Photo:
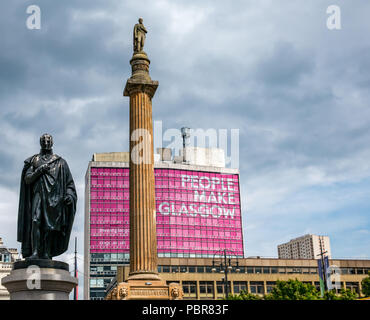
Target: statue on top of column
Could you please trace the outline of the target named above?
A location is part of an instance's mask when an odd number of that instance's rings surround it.
[[[133,41],[134,53],[138,53],[143,51],[144,44],[146,36],[147,31],[143,24],[143,19],[141,18],[139,18],[138,22],[140,23],[135,24],[133,32]]]

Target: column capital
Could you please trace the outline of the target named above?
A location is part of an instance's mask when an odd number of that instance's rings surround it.
[[[159,82],[157,81],[149,80],[135,79],[131,78],[127,80],[124,90],[123,95],[124,96],[131,96],[132,94],[140,92],[148,94],[151,99],[154,95],[159,84]]]

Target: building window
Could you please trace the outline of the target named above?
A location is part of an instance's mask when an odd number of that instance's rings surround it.
[[[254,268],[252,267],[247,267],[247,273],[252,273],[250,274],[254,273]]]
[[[266,289],[267,293],[270,293],[275,285],[276,285],[276,282],[267,281],[266,284]]]
[[[355,274],[355,269],[353,268],[348,268],[348,274]]]
[[[310,273],[313,274],[317,274],[318,273],[318,269],[316,268],[310,268]]]
[[[162,272],[165,273],[169,273],[170,271],[170,266],[163,266],[162,268]]]
[[[185,273],[188,272],[187,267],[188,266],[180,266],[180,271],[181,273]]]
[[[269,274],[270,272],[270,268],[268,267],[263,267],[263,273],[265,274]]]
[[[246,272],[246,268],[244,266],[240,266],[239,268],[240,272],[239,270],[240,273],[245,273]]]
[[[206,273],[212,273],[212,266],[207,266],[205,267],[206,269]]]
[[[213,281],[200,281],[199,284],[199,289],[201,294],[213,295]]]
[[[204,273],[204,266],[198,266],[196,267],[197,273]]]
[[[256,294],[264,294],[264,286],[263,282],[251,281],[250,284],[250,289],[251,293]]]
[[[171,272],[174,273],[178,273],[179,271],[179,267],[177,266],[172,266],[171,268]]]
[[[279,267],[279,274],[285,274],[286,272],[286,268],[284,267]]]
[[[216,282],[217,292],[218,294],[222,294],[226,293],[224,291],[225,285],[224,281],[218,281]],[[228,283],[229,293],[231,293],[230,288],[231,288],[231,284],[229,280]]]
[[[356,292],[358,294],[360,293],[359,288],[359,283],[357,282],[346,282],[346,288],[351,290],[352,291]]]
[[[238,294],[242,291],[247,291],[247,282],[245,281],[234,281],[233,284],[234,294]]]
[[[188,267],[189,273],[195,273],[196,271],[196,267],[194,266],[190,266]]]
[[[277,274],[278,272],[278,268],[276,267],[271,267],[271,273],[273,274]]]
[[[182,284],[184,294],[196,294],[196,282],[194,281],[183,281]]]
[[[262,268],[260,267],[255,267],[255,273],[258,274],[262,273]]]
[[[364,274],[364,270],[363,269],[357,268],[357,274]]]

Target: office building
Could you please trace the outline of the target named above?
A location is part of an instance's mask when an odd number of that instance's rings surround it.
[[[321,252],[330,259],[331,255],[330,240],[328,236],[321,236],[310,234],[308,234],[303,236],[293,239],[286,243],[278,245],[278,257],[281,259],[316,259],[320,258]]]
[[[229,292],[232,294],[239,294],[242,290],[262,296],[270,292],[276,284],[276,280],[282,280],[297,279],[305,283],[309,283],[315,286],[318,291],[320,291],[320,285],[317,260],[303,259],[251,258],[238,259],[232,258],[231,261],[232,267],[229,271],[228,276]],[[219,264],[221,259],[197,258],[159,258],[158,267],[161,277],[169,283],[174,282],[179,283],[183,288],[185,300],[222,299],[225,297],[225,284],[224,282],[225,274],[220,272]],[[337,291],[341,289],[350,289],[360,295],[362,291],[361,281],[367,276],[370,269],[370,260],[348,259],[333,259],[329,261],[329,265],[339,270],[339,274],[334,277],[330,280],[340,282]],[[106,297],[109,297],[109,293],[118,285],[116,284],[126,280],[129,273],[129,266],[119,266],[117,272],[117,276],[107,289]],[[214,259],[216,263],[213,264]]]
[[[17,249],[11,248],[6,248],[4,245],[2,238],[0,238],[0,300],[7,300],[11,299],[9,293],[5,287],[1,285],[1,279],[6,276],[9,275],[12,269],[13,263],[19,258],[18,251]]]
[[[219,149],[207,149],[187,147],[185,151],[181,151],[180,156],[172,158],[171,149],[160,149],[155,157],[155,178],[157,245],[158,256],[166,258],[212,258],[225,249],[233,250],[235,257],[244,258],[239,181],[239,172],[235,169],[225,168],[224,152]],[[129,153],[116,153],[94,154],[86,172],[85,191],[85,299],[103,299],[107,285],[116,274],[117,266],[129,262]]]

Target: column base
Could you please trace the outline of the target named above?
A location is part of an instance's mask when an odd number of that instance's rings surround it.
[[[69,294],[78,284],[78,279],[71,276],[65,266],[61,267],[62,262],[56,262],[59,266],[53,267],[51,266],[56,264],[53,260],[49,267],[41,267],[36,264],[39,260],[33,260],[34,264],[27,260],[27,267],[23,267],[24,262],[15,263],[14,268],[9,275],[3,278],[1,282],[4,287],[10,292],[10,300],[69,300]],[[43,260],[42,264],[45,264],[45,260]]]
[[[158,273],[150,272],[132,272],[131,274],[130,272],[128,279],[126,280],[137,280],[152,281],[161,281],[161,278],[160,278]]]
[[[181,286],[177,283],[170,283],[168,286],[165,281],[161,280],[148,281],[142,280],[129,280],[126,282],[121,282],[109,292],[105,299],[108,300],[183,300],[183,292]]]

